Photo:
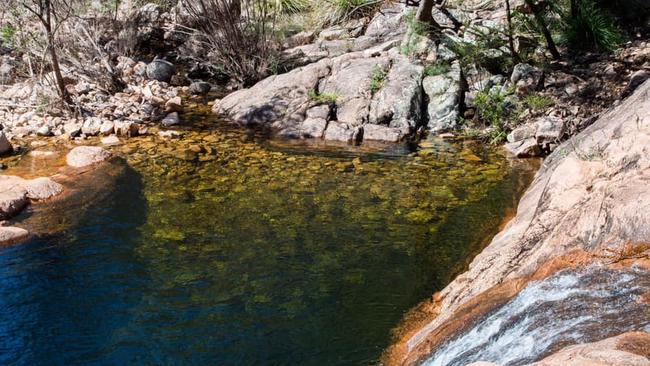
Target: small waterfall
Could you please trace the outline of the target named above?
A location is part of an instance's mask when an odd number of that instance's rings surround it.
[[[509,366],[522,365],[539,359],[563,347],[571,344],[591,342],[632,330],[642,330],[650,328],[650,307],[641,301],[640,296],[650,291],[650,273],[640,268],[614,270],[596,266],[590,266],[579,270],[567,269],[541,281],[532,282],[515,297],[467,330],[441,346],[423,365],[432,366],[445,366],[464,365],[476,361],[488,361]]]

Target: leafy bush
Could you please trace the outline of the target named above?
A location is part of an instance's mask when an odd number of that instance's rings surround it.
[[[463,66],[469,66],[474,65],[482,67],[494,74],[503,74],[508,72],[512,67],[514,63],[507,46],[507,36],[505,32],[502,28],[498,27],[485,28],[474,27],[467,30],[474,35],[475,40],[471,42],[457,39],[452,39],[448,38],[443,40],[449,48],[458,56],[459,60]]]
[[[326,104],[335,103],[339,96],[338,94],[334,93],[319,93],[319,92],[315,90],[311,90],[309,93],[309,97],[311,101],[317,104]]]
[[[0,28],[0,39],[3,41],[11,44],[13,42],[17,29],[10,24],[8,24]]]
[[[530,94],[524,98],[522,102],[524,106],[525,106],[534,110],[542,110],[550,107],[555,105],[555,101],[551,97],[543,95],[537,94]]]
[[[430,65],[425,66],[424,71],[424,75],[427,76],[435,76],[445,74],[449,72],[450,70],[450,66],[448,63],[442,62],[437,62],[436,64]]]
[[[507,117],[507,112],[505,96],[501,92],[497,91],[493,92],[486,90],[478,93],[475,100],[476,109],[479,116],[483,121],[491,126],[491,130],[489,138],[491,143],[495,144],[504,141],[507,134],[505,126],[505,121]]]
[[[381,0],[317,0],[312,4],[312,8],[322,20],[322,24],[326,25],[337,24],[352,19],[359,18],[370,15],[378,8],[381,3]]]
[[[377,65],[374,68],[371,75],[370,89],[373,94],[380,90],[386,82],[387,74],[386,70]]]
[[[590,0],[582,0],[579,4],[579,10],[576,16],[569,16],[567,20],[567,28],[565,33],[566,41],[571,48],[577,50],[584,50],[595,49],[605,51],[612,51],[618,47],[625,40],[622,34],[617,27],[613,17],[600,7]]]

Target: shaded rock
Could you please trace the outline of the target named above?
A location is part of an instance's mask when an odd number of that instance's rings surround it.
[[[340,122],[330,121],[325,132],[324,137],[326,140],[339,141],[350,143],[356,143],[359,137],[360,129],[357,127],[350,127],[346,124]]]
[[[516,85],[520,88],[524,88],[526,91],[531,90],[538,90],[543,88],[544,78],[544,74],[542,70],[531,65],[525,63],[521,63],[516,65],[513,69],[510,80],[512,84]]]
[[[400,131],[400,135],[405,135],[413,131],[420,122],[421,118],[422,100],[422,93],[421,82],[424,70],[422,66],[413,64],[405,57],[400,57],[395,60],[387,75],[385,84],[373,97],[370,105],[369,120],[370,124],[382,125],[386,125]],[[364,140],[368,138],[364,131]],[[372,129],[378,132],[382,129]],[[391,132],[390,136],[395,136]]]
[[[167,61],[159,59],[155,59],[150,63],[146,67],[146,74],[149,79],[157,80],[163,82],[170,82],[171,78],[176,72],[175,66],[171,63]]]
[[[451,69],[447,74],[426,77],[423,81],[423,88],[429,99],[429,103],[427,107],[428,119],[429,117],[428,126],[432,133],[437,133],[456,128],[459,115],[459,106],[462,100],[463,84],[459,62],[453,62]]]
[[[130,121],[115,121],[114,124],[114,133],[119,136],[124,136],[133,137],[139,135],[140,127],[139,125]]]
[[[505,144],[505,147],[508,152],[514,155],[519,158],[523,158],[536,157],[541,156],[542,151],[535,138],[531,138],[524,140]]]
[[[40,177],[42,178],[38,178],[26,181],[24,186],[26,190],[28,198],[34,200],[43,200],[48,199],[59,194],[63,191],[63,186],[49,178],[45,177]]]
[[[383,141],[388,142],[398,142],[402,138],[402,134],[400,129],[384,126],[372,124],[367,124],[363,126],[363,140]]]
[[[99,163],[107,160],[111,158],[112,154],[100,147],[90,146],[80,146],[74,148],[67,154],[66,159],[68,165],[74,167],[85,167],[90,165]]]
[[[209,83],[202,81],[198,81],[196,82],[192,82],[189,87],[190,94],[191,93],[197,95],[206,95],[210,92],[212,87]]]
[[[324,133],[328,123],[326,119],[322,118],[308,118],[301,124],[300,130],[303,136],[313,138],[320,138],[324,136]]]
[[[180,124],[180,120],[177,112],[173,112],[171,113],[170,113],[162,119],[161,124],[164,127],[169,127]]]
[[[630,95],[643,83],[650,78],[650,71],[643,69],[638,71],[637,71],[632,74],[629,82],[622,94],[623,99],[624,98]]]
[[[171,78],[169,83],[173,86],[188,86],[191,84],[191,80],[186,77],[182,75],[174,74]]]
[[[0,246],[5,245],[14,244],[20,242],[24,240],[29,236],[29,232],[26,230],[21,228],[9,226],[0,227]]]
[[[9,141],[4,132],[5,131],[0,131],[0,155],[2,155],[10,153],[13,151],[13,147],[11,143]]]

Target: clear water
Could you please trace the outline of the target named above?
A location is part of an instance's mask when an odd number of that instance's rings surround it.
[[[411,307],[445,285],[497,229],[506,212],[512,209],[531,172],[513,169],[502,156],[473,144],[434,143],[415,153],[404,151],[371,152],[352,149],[315,149],[271,143],[262,138],[227,130],[188,132],[182,140],[135,139],[113,150],[124,159],[113,163],[103,182],[79,179],[79,193],[53,210],[36,205],[20,219],[39,235],[22,245],[0,248],[0,365],[365,365],[375,363],[389,343],[391,330]],[[6,172],[12,174],[44,165],[24,158]]]

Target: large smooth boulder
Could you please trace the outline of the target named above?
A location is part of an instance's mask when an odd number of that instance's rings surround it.
[[[426,77],[423,81],[423,88],[429,99],[427,110],[429,120],[428,127],[432,133],[437,133],[456,128],[459,115],[459,107],[462,99],[463,87],[463,83],[460,65],[458,62],[453,62],[449,72],[445,74]]]
[[[100,147],[90,146],[80,146],[76,147],[69,152],[66,157],[67,164],[72,167],[80,168],[103,162],[111,158],[112,154],[106,150]]]
[[[171,63],[167,61],[159,59],[155,59],[150,63],[146,67],[146,74],[149,79],[157,80],[163,82],[170,82],[171,78],[176,72],[175,66]]]
[[[421,120],[421,112],[423,99],[421,82],[424,70],[422,66],[413,64],[406,57],[399,57],[394,60],[392,66],[387,74],[385,85],[374,95],[370,104],[369,123],[377,125],[386,125],[398,131],[400,135],[405,135],[414,130]],[[381,136],[390,137],[388,141],[392,141],[396,136],[393,132],[374,134],[382,129],[371,127],[371,139],[380,139]],[[369,139],[367,133],[364,133],[364,139]]]
[[[271,76],[259,82],[249,89],[244,89],[230,94],[215,104],[214,110],[233,122],[244,126],[263,125],[270,125],[276,122],[282,122],[297,125],[305,119],[305,113],[310,101],[309,93],[316,90],[319,80],[329,74],[331,61],[327,59],[304,67],[296,69],[284,74]]]

